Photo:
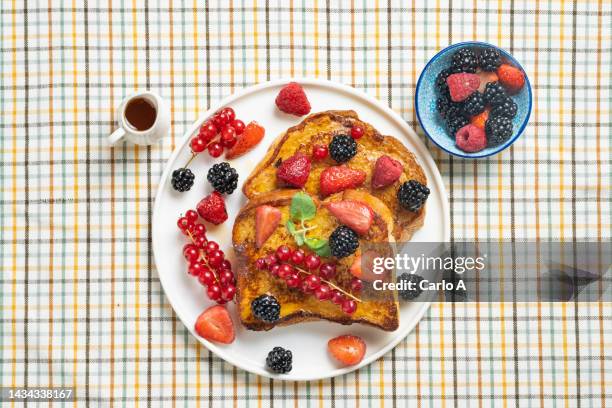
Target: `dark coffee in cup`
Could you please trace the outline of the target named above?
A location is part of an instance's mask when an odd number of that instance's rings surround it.
[[[135,129],[139,131],[144,131],[150,129],[155,123],[157,115],[157,109],[147,98],[137,97],[131,100],[126,107],[125,112],[125,117],[130,125]]]

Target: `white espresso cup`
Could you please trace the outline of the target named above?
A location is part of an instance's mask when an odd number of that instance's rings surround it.
[[[168,108],[161,97],[157,93],[146,90],[144,91],[137,91],[124,98],[117,110],[116,116],[119,128],[110,135],[107,140],[111,146],[125,140],[140,145],[150,145],[155,143],[167,134],[170,127],[170,116]]]

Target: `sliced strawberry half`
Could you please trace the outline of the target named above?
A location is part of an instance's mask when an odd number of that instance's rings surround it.
[[[261,248],[265,242],[272,234],[279,224],[281,219],[281,212],[278,208],[268,205],[261,205],[255,209],[255,225],[256,247]]]
[[[327,209],[343,224],[349,227],[357,233],[362,235],[367,233],[374,219],[374,214],[371,208],[365,203],[353,200],[345,200],[341,201],[331,202],[326,204]]]
[[[265,129],[255,121],[251,121],[245,128],[242,133],[238,136],[235,144],[227,151],[226,156],[227,159],[232,159],[240,156],[246,153],[256,146],[263,138],[265,134]]]
[[[207,309],[202,313],[200,314],[195,323],[195,330],[198,335],[208,340],[220,343],[227,344],[232,343],[235,338],[235,334],[232,320],[228,312],[223,306],[216,305]]]
[[[377,253],[373,251],[365,251],[364,253],[356,255],[352,264],[349,270],[352,275],[357,278],[363,281],[370,282],[376,280],[385,278],[385,274],[376,274],[373,267],[374,263],[374,259],[378,257]]]
[[[301,188],[305,185],[311,170],[311,162],[309,157],[302,153],[298,152],[281,163],[277,171],[277,178],[285,184],[291,186]]]
[[[350,168],[345,165],[333,166],[326,169],[320,174],[320,186],[321,194],[325,196],[351,188],[357,187],[363,184],[366,178],[366,172],[359,170]]]
[[[366,344],[360,337],[352,335],[343,335],[334,338],[328,341],[328,350],[333,357],[344,365],[355,365],[362,361],[366,351]]]

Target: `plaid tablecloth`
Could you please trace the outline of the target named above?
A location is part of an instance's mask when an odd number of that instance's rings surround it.
[[[446,44],[475,39],[496,43],[513,53],[528,71],[535,95],[532,118],[524,136],[501,155],[478,161],[453,159],[430,144],[450,196],[453,238],[610,239],[610,155],[611,3],[607,1],[429,1],[417,2],[353,1],[313,3],[295,0],[277,2],[84,1],[2,1],[1,18],[1,213],[0,376],[3,386],[75,386],[79,405],[232,406],[606,406],[612,405],[612,308],[610,303],[434,304],[416,329],[387,356],[355,373],[325,381],[286,383],[253,376],[216,358],[187,333],[165,298],[156,275],[151,249],[151,216],[156,185],[166,160],[184,129],[214,102],[243,87],[274,78],[292,76],[321,77],[352,85],[389,104],[418,130],[413,107],[414,85],[425,62]],[[126,145],[109,149],[104,139],[115,127],[113,109],[125,94],[138,87],[155,89],[171,102],[172,136],[149,148]]]

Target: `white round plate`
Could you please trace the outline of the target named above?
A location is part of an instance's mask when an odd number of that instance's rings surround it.
[[[155,260],[161,283],[174,310],[183,323],[198,340],[217,355],[232,364],[255,374],[285,380],[315,380],[344,374],[369,364],[387,352],[405,337],[418,322],[429,307],[429,303],[402,303],[399,328],[393,333],[362,325],[344,326],[324,321],[305,323],[274,329],[268,332],[250,331],[241,326],[233,303],[228,305],[236,330],[236,339],[231,345],[222,345],[209,342],[196,335],[193,328],[198,315],[211,304],[198,280],[186,273],[187,267],[182,255],[182,248],[187,242],[177,229],[176,222],[180,215],[197,204],[212,189],[206,179],[207,170],[215,162],[222,162],[223,158],[214,159],[205,153],[193,160],[191,167],[196,177],[195,186],[187,193],[177,193],[171,188],[170,175],[173,170],[183,166],[190,157],[189,139],[207,118],[224,106],[231,106],[245,123],[255,120],[265,127],[266,132],[263,140],[254,150],[232,161],[231,165],[238,170],[240,177],[237,191],[225,198],[230,219],[218,227],[207,224],[209,238],[218,242],[232,261],[231,232],[234,218],[247,200],[241,192],[242,183],[265,153],[273,140],[288,128],[300,122],[302,118],[282,113],[276,107],[274,101],[280,89],[291,80],[285,79],[260,84],[245,89],[225,99],[204,114],[189,128],[169,160],[160,181],[154,208],[153,225],[153,245]],[[373,125],[382,134],[395,136],[416,155],[426,174],[431,193],[428,199],[425,225],[413,237],[414,242],[447,242],[450,234],[450,223],[448,202],[441,176],[427,149],[415,133],[398,114],[377,100],[351,87],[319,79],[292,79],[303,86],[311,104],[313,112],[350,109],[356,111],[361,119]],[[327,351],[327,340],[342,334],[353,334],[362,337],[367,345],[366,355],[360,364],[344,368],[330,358]],[[293,351],[293,369],[289,374],[278,375],[268,372],[265,367],[265,357],[274,346],[282,346]]]

